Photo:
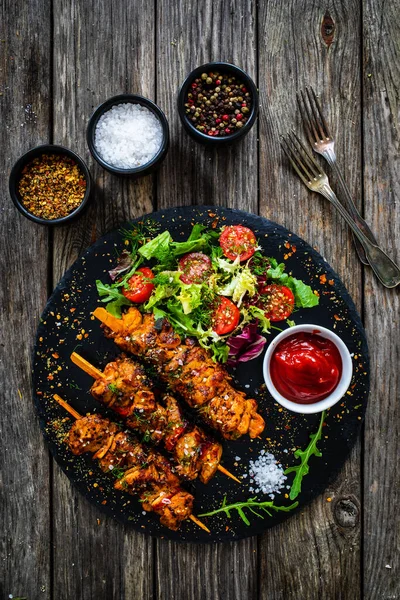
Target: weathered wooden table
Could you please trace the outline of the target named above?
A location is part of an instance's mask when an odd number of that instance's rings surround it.
[[[2,0],[0,24],[1,204],[1,450],[1,598],[24,597],[30,599],[162,599],[247,600],[394,599],[400,597],[399,552],[399,355],[399,290],[383,290],[369,269],[361,268],[345,224],[323,199],[307,192],[283,159],[277,135],[292,126],[301,129],[295,102],[295,89],[311,83],[322,96],[338,143],[337,148],[349,187],[383,247],[399,262],[399,177],[400,37],[398,0],[281,1],[221,0],[130,0]],[[123,221],[161,207],[212,203],[257,212],[288,227],[315,246],[342,277],[363,317],[370,345],[372,386],[363,435],[332,487],[303,511],[261,537],[224,545],[183,545],[153,540],[107,519],[77,493],[46,451],[31,399],[30,358],[34,333],[47,297],[66,269],[94,240]],[[124,91],[137,92],[155,100],[167,112],[173,141],[167,158],[157,176],[134,181],[110,176],[91,160],[85,141],[85,126],[94,107],[108,97]],[[176,105],[177,88],[191,68],[212,59],[232,61],[247,70],[260,85],[259,123],[242,143],[222,151],[207,150],[187,138],[178,119]],[[64,144],[88,159],[95,181],[95,197],[89,211],[72,226],[50,229],[32,224],[18,213],[8,197],[7,182],[11,165],[22,152],[44,141]]]

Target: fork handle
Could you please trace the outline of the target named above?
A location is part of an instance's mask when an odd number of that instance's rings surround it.
[[[390,288],[396,287],[400,282],[400,269],[380,247],[376,244],[371,242],[355,222],[351,216],[338,199],[331,188],[328,184],[324,184],[318,191],[331,202],[340,213],[354,233],[364,249],[369,263],[375,274],[379,280],[385,287]]]
[[[355,205],[341,171],[337,163],[336,155],[333,148],[329,148],[322,153],[322,154],[330,166],[339,182],[344,196],[347,208],[353,219],[364,234],[373,244],[378,245],[378,243],[372,231],[364,219],[363,219]],[[355,238],[354,241],[360,259],[364,264],[368,264],[368,260],[366,258],[365,252],[357,238]]]

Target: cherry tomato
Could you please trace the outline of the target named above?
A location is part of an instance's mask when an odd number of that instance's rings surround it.
[[[179,270],[183,272],[180,278],[185,284],[201,283],[205,281],[211,268],[211,259],[206,255],[200,252],[192,252],[194,253],[189,253],[180,258],[179,263]]]
[[[293,293],[288,287],[277,284],[272,284],[264,286],[260,290],[260,295],[256,305],[265,310],[265,316],[272,321],[280,321],[288,318],[293,311],[295,300]]]
[[[154,278],[154,274],[149,267],[143,267],[138,269],[128,281],[129,288],[122,290],[123,295],[129,300],[135,303],[143,303],[149,299],[155,286],[147,280]]]
[[[225,256],[234,261],[239,255],[240,259],[240,262],[247,260],[253,255],[257,246],[257,241],[255,235],[251,229],[240,225],[233,226],[226,226],[221,235],[219,242]]]
[[[240,317],[240,311],[234,303],[226,297],[220,296],[217,301],[217,304],[212,317],[212,329],[219,335],[223,335],[232,332],[238,325]]]

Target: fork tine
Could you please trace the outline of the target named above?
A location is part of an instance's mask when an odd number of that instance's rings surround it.
[[[306,178],[304,174],[300,169],[297,163],[297,158],[292,152],[287,140],[284,136],[281,136],[281,140],[280,143],[283,150],[293,167],[305,185],[308,185],[308,182],[312,179],[309,177]]]
[[[317,111],[316,111],[312,96],[308,87],[306,87],[306,91],[311,108],[313,115],[318,127],[320,134],[320,139],[322,140],[326,137],[322,128],[320,119],[318,117]]]
[[[322,174],[322,170],[318,164],[311,155],[305,147],[294,131],[292,130],[290,133],[293,144],[297,151],[306,163],[313,176],[316,177]]]
[[[310,85],[310,87],[313,97],[315,104],[319,113],[319,115],[325,129],[326,137],[328,138],[332,138],[329,128],[325,119],[323,115],[321,107],[316,95],[312,87]]]
[[[314,145],[314,141],[310,127],[311,119],[309,118],[308,111],[306,105],[304,101],[303,93],[301,90],[302,102],[298,91],[296,95],[297,102],[303,122],[304,127],[306,131],[306,134],[312,147]],[[306,114],[307,111],[307,116]]]
[[[303,90],[301,90],[301,94],[303,103],[303,105],[307,114],[307,118],[304,122],[306,123],[306,126],[311,127],[314,135],[314,139],[312,139],[312,135],[309,140],[311,145],[314,146],[315,143],[319,141],[319,135],[316,129],[316,122],[311,113],[309,109],[309,104],[306,99]]]

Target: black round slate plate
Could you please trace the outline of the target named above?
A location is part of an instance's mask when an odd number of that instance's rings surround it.
[[[51,396],[57,392],[82,414],[97,411],[112,416],[90,396],[89,389],[93,380],[70,362],[70,353],[75,350],[101,369],[119,353],[117,347],[103,335],[99,322],[90,315],[99,303],[95,283],[96,279],[108,280],[107,272],[114,264],[123,247],[123,238],[119,231],[112,231],[89,248],[64,276],[53,293],[44,311],[38,328],[34,354],[33,379],[34,397],[43,433],[53,455],[74,485],[98,508],[122,522],[131,524],[135,529],[154,536],[189,542],[209,542],[230,541],[258,534],[284,520],[293,513],[275,513],[262,519],[248,511],[251,526],[247,526],[233,510],[230,520],[224,513],[203,519],[213,533],[208,534],[189,521],[182,524],[180,531],[174,532],[160,526],[157,516],[143,511],[139,502],[133,497],[113,490],[113,477],[102,473],[90,457],[73,457],[62,439],[72,421]],[[181,241],[189,235],[193,223],[199,222],[211,225],[217,218],[219,227],[225,224],[245,224],[255,231],[265,254],[286,262],[286,270],[310,285],[321,295],[319,307],[299,310],[292,316],[296,323],[312,323],[332,329],[344,340],[353,356],[354,375],[350,390],[339,404],[330,410],[319,446],[323,456],[310,458],[310,474],[304,478],[298,509],[323,492],[342,465],[358,435],[366,406],[369,386],[368,349],[362,325],[351,298],[336,274],[321,256],[302,240],[281,226],[254,215],[235,210],[213,207],[184,207],[157,212],[147,216],[161,224],[161,230],[168,229],[175,240]],[[297,462],[292,450],[307,446],[310,433],[315,432],[321,415],[304,416],[287,411],[276,404],[262,386],[262,357],[241,365],[234,373],[238,387],[259,401],[259,409],[267,423],[261,439],[251,440],[246,436],[235,442],[224,442],[223,465],[243,479],[241,486],[219,472],[207,486],[197,483],[190,486],[196,497],[194,514],[200,514],[218,508],[226,495],[228,504],[255,496],[249,491],[248,462],[257,458],[261,449],[272,452],[285,468]],[[290,504],[284,490],[274,498],[277,505]],[[290,485],[293,475],[289,475],[286,484]],[[270,500],[260,495],[258,500]]]

